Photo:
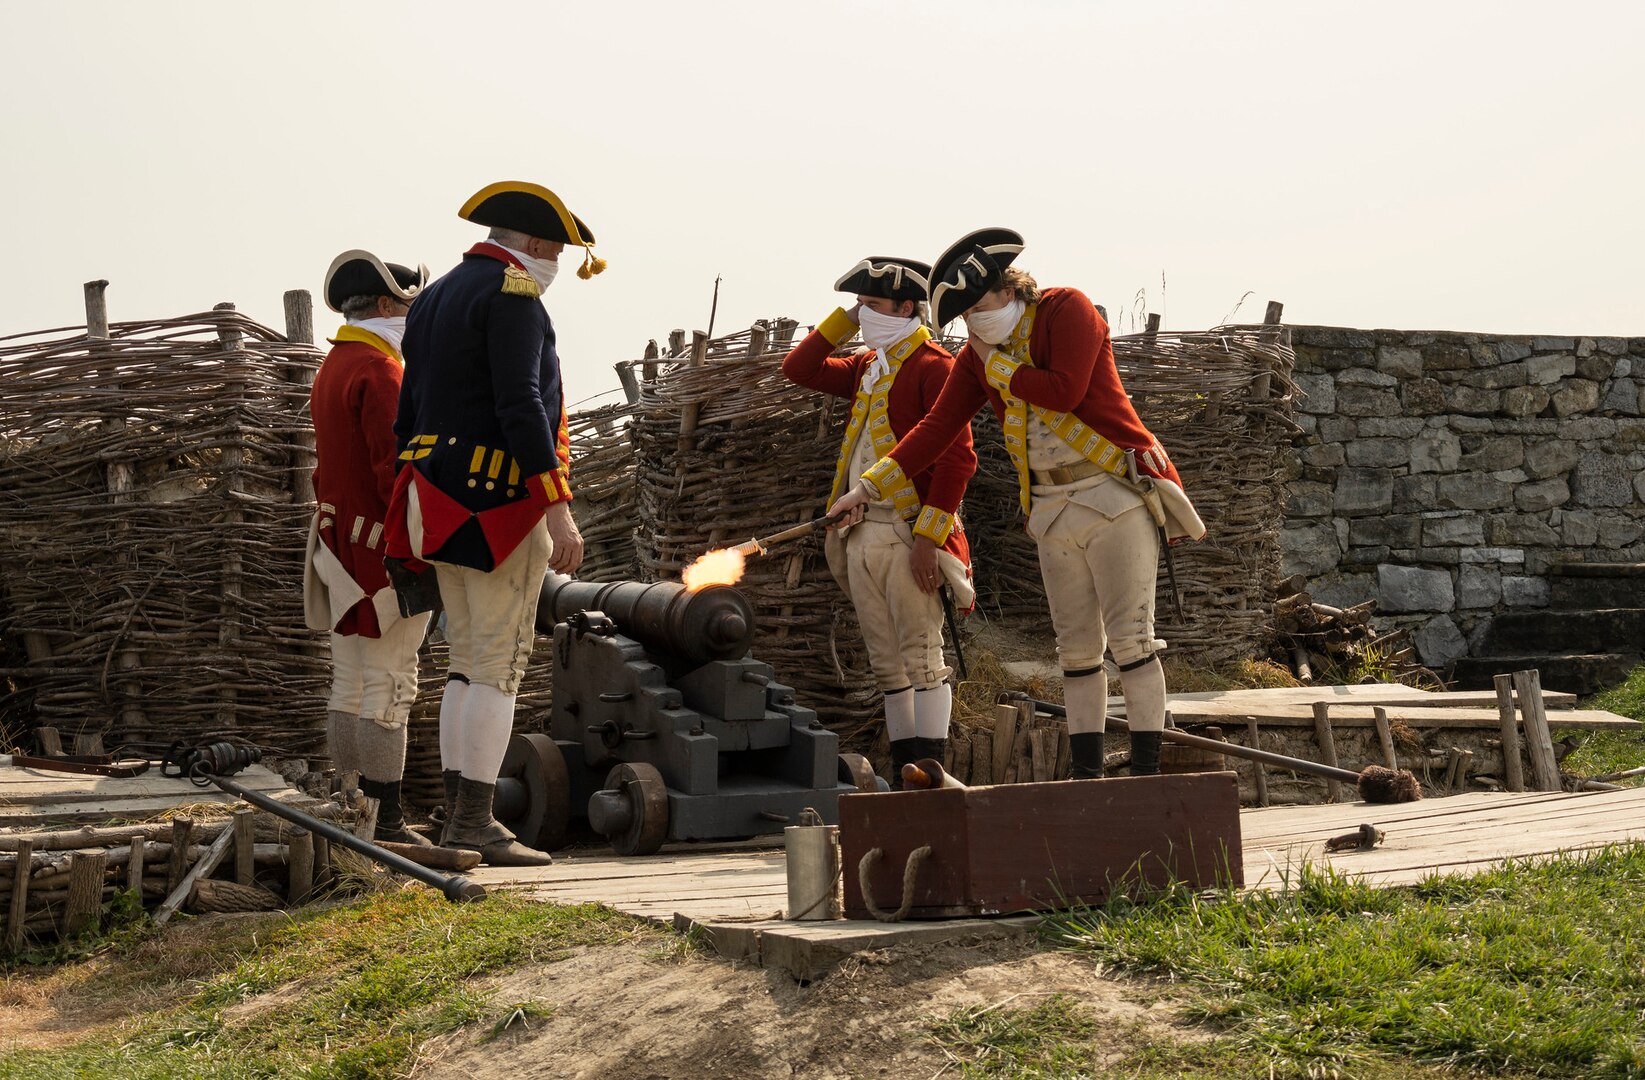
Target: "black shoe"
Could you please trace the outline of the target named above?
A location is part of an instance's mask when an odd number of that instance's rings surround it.
[[[1104,768],[1105,740],[1103,732],[1087,732],[1070,735],[1071,767],[1070,779],[1078,780],[1104,778]]]
[[[894,791],[903,790],[902,777],[902,769],[904,765],[911,764],[926,756],[922,749],[925,741],[916,737],[890,741],[891,766],[890,789]]]
[[[1162,741],[1162,733],[1157,731],[1134,731],[1130,734],[1132,753],[1130,775],[1135,776],[1158,775],[1160,771],[1160,749]]]

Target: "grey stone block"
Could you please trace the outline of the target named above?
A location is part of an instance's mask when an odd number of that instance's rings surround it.
[[[1449,615],[1442,615],[1429,620],[1416,630],[1412,639],[1424,664],[1433,667],[1443,667],[1458,657],[1465,655],[1469,645],[1454,621]]]
[[[1579,359],[1592,356],[1596,350],[1596,343],[1593,338],[1583,337],[1578,339],[1574,352]]]
[[[1446,612],[1455,608],[1455,593],[1451,574],[1447,571],[1389,564],[1384,564],[1377,569],[1377,591],[1379,608],[1390,612],[1414,612],[1419,611]]]
[[[1530,441],[1525,448],[1524,467],[1533,478],[1545,478],[1565,473],[1575,467],[1581,456],[1580,448],[1566,441]]]
[[[1336,389],[1336,411],[1346,416],[1377,417],[1398,415],[1399,407],[1398,397],[1390,390],[1372,387],[1348,385],[1338,385]]]
[[[1581,416],[1568,419],[1559,425],[1558,433],[1560,438],[1579,443],[1596,442],[1607,442],[1615,438],[1619,431],[1619,422],[1614,418],[1595,416]]]
[[[1521,467],[1524,461],[1524,445],[1521,439],[1510,435],[1481,440],[1477,446],[1471,446],[1469,440],[1463,439],[1464,453],[1457,467],[1466,471],[1494,472]]]
[[[1608,385],[1600,407],[1605,411],[1632,416],[1640,415],[1640,384],[1628,378],[1617,378]]]
[[[1301,462],[1309,467],[1332,468],[1346,464],[1346,453],[1344,444],[1338,443],[1322,444],[1305,447],[1299,454]]]
[[[1378,517],[1356,518],[1350,524],[1350,540],[1353,545],[1413,547],[1418,543],[1421,530],[1421,520],[1415,515],[1388,515]]]
[[[1565,547],[1572,548],[1591,547],[1599,541],[1599,523],[1597,514],[1592,511],[1581,510],[1577,511],[1567,510],[1562,513],[1560,525],[1562,542]]]
[[[1369,368],[1348,368],[1336,374],[1336,381],[1339,388],[1350,385],[1357,386],[1366,386],[1391,389],[1399,386],[1400,380],[1393,375]]]
[[[1501,574],[1497,571],[1476,564],[1460,566],[1458,586],[1458,607],[1465,609],[1492,609],[1502,600]]]
[[[1421,376],[1423,365],[1422,354],[1418,349],[1406,347],[1384,346],[1377,350],[1377,369],[1401,379],[1413,379]]]
[[[1540,355],[1532,357],[1525,362],[1528,379],[1533,383],[1545,385],[1555,383],[1574,374],[1576,362],[1575,357],[1566,352],[1552,355]]]
[[[1461,562],[1510,565],[1522,565],[1525,561],[1525,554],[1522,549],[1493,547],[1476,547],[1460,549],[1460,558]]]
[[[1346,457],[1348,465],[1359,467],[1389,467],[1406,465],[1410,461],[1411,445],[1404,439],[1366,439],[1362,438],[1346,445]]]
[[[1559,534],[1544,518],[1532,515],[1506,514],[1492,517],[1487,526],[1487,542],[1496,546],[1558,546]]]
[[[1608,355],[1619,356],[1626,354],[1627,350],[1626,339],[1610,337],[1596,339],[1596,344],[1599,351]]]
[[[1466,385],[1479,388],[1500,389],[1526,385],[1530,378],[1524,364],[1514,364],[1500,364],[1465,375],[1458,381]]]
[[[1634,476],[1632,484],[1637,500],[1645,505],[1645,471],[1641,471]]]
[[[1386,512],[1392,508],[1393,476],[1388,470],[1345,467],[1338,472],[1334,498],[1334,511],[1340,515],[1349,516]]]
[[[1610,454],[1588,453],[1581,458],[1574,471],[1572,487],[1573,500],[1582,506],[1595,507],[1622,507],[1634,504],[1632,477]]]
[[[1479,515],[1471,513],[1451,513],[1447,514],[1423,514],[1421,520],[1421,542],[1424,547],[1455,546],[1472,546],[1484,543],[1484,521]]]
[[[1587,379],[1570,379],[1552,395],[1552,403],[1556,416],[1563,418],[1579,413],[1591,412],[1600,405],[1600,388],[1598,383]]]
[[[1294,481],[1287,486],[1287,497],[1285,513],[1287,518],[1325,518],[1332,514],[1334,485],[1311,481]]]
[[[1619,518],[1602,518],[1600,522],[1598,543],[1601,548],[1617,551],[1629,547],[1645,537],[1645,523],[1634,520]]]
[[[1375,597],[1375,575],[1370,573],[1331,573],[1310,582],[1309,591],[1317,603],[1344,608],[1350,607]]]
[[[1332,443],[1344,443],[1356,437],[1357,431],[1357,421],[1349,418],[1333,415],[1331,416],[1321,416],[1318,421],[1317,433],[1323,442]]]
[[[1499,430],[1498,426],[1502,421],[1484,417],[1453,415],[1449,417],[1448,427],[1459,434],[1476,434],[1493,432]]]
[[[1293,381],[1301,393],[1296,402],[1295,407],[1299,412],[1322,415],[1334,413],[1336,409],[1335,382],[1330,375],[1303,374],[1299,373],[1293,376]]]
[[[1437,500],[1438,476],[1433,474],[1395,477],[1392,510],[1399,513],[1419,512],[1433,508]]]
[[[1439,476],[1437,490],[1439,508],[1483,510],[1504,508],[1512,504],[1513,493],[1511,485],[1486,475],[1474,473],[1454,473]]]
[[[1503,602],[1510,607],[1546,607],[1549,599],[1549,585],[1546,579],[1538,577],[1504,575],[1502,579]]]
[[[1558,336],[1533,336],[1531,344],[1535,352],[1569,352],[1575,349],[1575,338]]]
[[[1394,415],[1383,417],[1368,417],[1358,421],[1357,435],[1360,439],[1389,437],[1407,439],[1417,435],[1426,429],[1428,422],[1419,418]]]
[[[1461,458],[1461,442],[1457,436],[1449,432],[1440,432],[1413,440],[1410,446],[1409,464],[1412,474],[1426,472],[1447,473],[1456,469]]]
[[[1507,338],[1497,341],[1497,351],[1501,362],[1511,362],[1525,359],[1531,356],[1533,352],[1529,338]]]
[[[1562,476],[1519,485],[1515,491],[1515,504],[1518,509],[1531,513],[1544,512],[1563,505],[1570,497],[1570,487]]]
[[[1449,388],[1446,395],[1449,406],[1454,411],[1465,415],[1488,416],[1497,412],[1501,406],[1504,392],[1459,385]]]
[[[1335,528],[1328,523],[1295,527],[1288,526],[1281,530],[1282,575],[1287,576],[1298,573],[1314,577],[1335,569],[1342,555]]]
[[[1459,342],[1447,341],[1429,346],[1423,350],[1423,361],[1425,370],[1430,372],[1471,370],[1477,365],[1470,347]]]
[[[1448,410],[1444,384],[1432,379],[1420,379],[1405,384],[1400,391],[1400,397],[1405,412],[1415,415],[1430,415],[1443,413]]]
[[[1512,388],[1502,392],[1501,411],[1508,416],[1524,418],[1534,417],[1547,407],[1551,399],[1549,393],[1538,385]]]
[[[1609,356],[1590,356],[1585,358],[1579,358],[1576,365],[1576,375],[1582,379],[1599,382],[1603,382],[1615,376],[1615,361]]]

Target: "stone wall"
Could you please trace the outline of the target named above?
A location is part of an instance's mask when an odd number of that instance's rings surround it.
[[[1285,573],[1305,573],[1317,601],[1345,606],[1375,597],[1383,621],[1411,628],[1425,663],[1441,667],[1464,653],[1493,615],[1548,606],[1548,567],[1560,562],[1645,562],[1645,338],[1579,338],[1292,327],[1298,388],[1297,419],[1304,429],[1289,464],[1287,516],[1283,539]]]

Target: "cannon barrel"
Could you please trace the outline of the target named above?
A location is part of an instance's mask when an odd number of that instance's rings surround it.
[[[622,633],[663,654],[696,664],[741,658],[748,653],[755,629],[752,607],[742,592],[728,585],[713,585],[694,591],[677,582],[627,582],[603,583],[578,581],[550,572],[541,587],[536,623],[540,633],[551,634],[554,626],[580,611],[600,611],[616,623]]]

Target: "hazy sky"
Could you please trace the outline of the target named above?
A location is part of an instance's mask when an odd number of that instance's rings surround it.
[[[106,276],[113,319],[181,315],[226,300],[278,327],[283,290],[318,287],[331,257],[352,246],[443,273],[481,233],[454,214],[470,193],[498,178],[545,183],[594,229],[610,270],[589,283],[565,272],[548,293],[573,400],[615,388],[611,366],[674,327],[706,328],[714,276],[723,275],[717,332],[783,313],[814,322],[834,306],[833,279],[866,253],[931,258],[972,227],[1007,224],[1028,239],[1021,263],[1046,284],[1076,284],[1108,307],[1122,332],[1133,309],[1162,311],[1167,329],[1220,323],[1249,290],[1241,320],[1282,299],[1288,320],[1363,327],[1645,335],[1645,80],[1640,64],[1645,5],[1634,3],[1073,2],[1069,0],[758,3],[211,2],[0,1],[0,335],[83,321],[80,282]]]

